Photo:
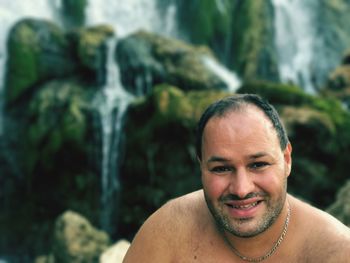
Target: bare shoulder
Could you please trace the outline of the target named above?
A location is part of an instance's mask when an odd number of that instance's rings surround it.
[[[188,223],[192,220],[196,210],[198,210],[198,206],[201,201],[202,191],[197,191],[169,201],[165,204],[149,217],[141,227],[135,237],[124,259],[123,263],[134,262],[172,262],[172,260],[175,256],[176,250],[179,249],[180,241],[187,231]]]
[[[304,251],[311,258],[317,258],[324,260],[321,262],[348,262],[350,255],[350,228],[346,226],[333,216],[319,209],[297,199],[291,198],[292,203],[296,213],[296,220],[300,227],[304,236]]]

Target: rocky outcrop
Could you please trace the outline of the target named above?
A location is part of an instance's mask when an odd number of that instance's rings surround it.
[[[24,19],[14,25],[9,35],[7,46],[9,59],[8,59],[5,85],[6,87],[6,103],[10,104],[22,97],[27,95],[34,87],[42,82],[50,79],[66,77],[75,71],[76,64],[73,59],[72,61],[69,44],[62,30],[56,25],[49,21],[30,19]]]
[[[205,47],[194,47],[183,42],[168,38],[144,31],[140,31],[121,40],[117,47],[116,58],[119,62],[122,82],[125,88],[137,96],[148,94],[154,85],[165,83],[177,86],[184,90],[192,90],[227,89],[226,83],[209,68],[205,63],[205,58],[209,57],[216,60],[210,50]]]
[[[90,82],[94,82],[98,85],[103,85],[106,81],[105,77],[106,71],[105,67],[106,63],[107,52],[107,40],[111,38],[115,37],[114,29],[108,25],[101,25],[93,27],[85,28],[81,27],[73,29],[67,33],[67,37],[70,42],[75,56],[78,63],[80,67],[79,72],[80,75],[83,75],[85,80],[89,80]],[[115,47],[111,47],[112,49]]]
[[[274,25],[274,12],[270,1],[259,1],[249,0],[247,1],[238,1],[234,6],[232,26],[232,34],[233,42],[231,62],[234,68],[239,74],[244,81],[262,80],[279,81],[278,64],[275,44]]]
[[[270,1],[257,1],[253,0],[237,1],[191,1],[180,0],[176,2],[178,9],[178,19],[180,27],[188,36],[191,41],[198,44],[202,44],[210,47],[224,64],[236,71],[241,78],[245,80],[278,80],[277,58],[276,49],[274,43],[274,25],[273,21],[274,15],[272,6]]]
[[[347,181],[347,182],[338,192],[336,201],[330,206],[327,208],[327,212],[328,212],[333,215],[345,224],[350,227],[350,181]]]
[[[66,33],[49,21],[26,19],[17,23],[9,34],[9,47],[8,70],[6,74],[6,114],[4,135],[2,139],[7,150],[4,162],[0,161],[10,168],[15,163],[16,171],[9,171],[6,176],[11,177],[11,192],[6,197],[6,205],[10,210],[4,212],[0,232],[5,233],[13,233],[11,242],[18,243],[17,249],[30,250],[29,254],[47,249],[47,243],[38,241],[47,231],[58,214],[67,209],[73,209],[88,216],[90,220],[97,222],[99,217],[100,184],[98,175],[100,170],[100,137],[99,116],[93,100],[100,88],[97,84],[96,73],[104,70],[105,53],[102,48],[112,33],[109,27],[102,26],[83,31],[76,30]],[[41,228],[37,235],[37,240],[27,233],[36,228]],[[10,243],[4,238],[5,247]],[[10,252],[12,247],[5,249]],[[13,210],[14,205],[19,209]]]
[[[95,263],[99,262],[100,255],[106,250],[110,244],[110,239],[106,233],[95,228],[91,224],[88,220],[77,213],[72,211],[67,211],[58,217],[55,223],[53,234],[51,253],[47,256],[41,256],[36,259],[35,263],[48,263],[52,262],[59,263]]]
[[[326,96],[334,97],[338,99],[344,103],[348,107],[350,107],[350,56],[349,51],[343,55],[342,64],[335,68],[329,75],[326,84],[321,92]]]
[[[318,2],[314,15],[315,15],[313,23],[317,36],[317,41],[315,41],[314,52],[314,61],[312,69],[313,73],[313,80],[317,86],[322,88],[326,84],[328,75],[338,66],[342,59],[343,55],[349,47],[350,39],[350,30],[348,26],[350,22],[349,11],[350,13],[350,6],[348,0],[322,0]]]

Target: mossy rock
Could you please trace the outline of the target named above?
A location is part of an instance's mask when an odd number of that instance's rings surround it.
[[[247,0],[236,4],[234,9],[232,26],[233,48],[232,60],[233,64],[233,69],[236,70],[244,81],[249,81],[262,79],[275,81],[279,80],[278,76],[277,57],[274,38],[273,8],[270,1],[263,1]]]
[[[9,59],[7,63],[7,70],[5,78],[6,94],[6,103],[10,104],[19,98],[26,95],[40,83],[49,79],[67,76],[74,72],[76,65],[71,58],[70,48],[64,33],[61,29],[50,21],[31,19],[23,19],[16,23],[10,31],[7,45],[8,49],[8,55]]]
[[[232,20],[232,14],[234,3],[226,0],[218,2],[212,0],[194,1],[190,2],[181,0],[177,1],[178,11],[178,20],[181,26],[186,32],[194,43],[208,45],[214,47],[210,44],[214,44],[215,39],[219,39],[224,42],[225,38],[229,38]]]
[[[31,102],[29,108],[31,123],[27,130],[28,138],[27,137],[28,149],[34,150],[28,156],[40,159],[42,163],[48,166],[53,165],[53,161],[52,156],[62,148],[66,144],[73,144],[78,148],[85,148],[85,139],[88,127],[87,119],[85,113],[90,106],[86,97],[86,93],[78,84],[60,81],[53,81],[44,85]]]
[[[139,31],[121,40],[118,45],[117,50],[116,57],[119,62],[122,82],[127,89],[133,93],[139,95],[149,94],[153,86],[164,83],[176,86],[184,90],[207,90],[211,89],[222,90],[227,89],[227,84],[205,64],[205,58],[216,60],[212,52],[207,47],[196,47],[175,39],[168,38],[155,34],[144,31]]]
[[[56,219],[53,235],[52,254],[56,262],[61,262],[80,263],[84,262],[95,263],[99,262],[100,255],[106,250],[111,243],[108,234],[95,228],[88,220],[81,215],[73,211],[65,211]]]
[[[104,81],[105,68],[107,56],[108,48],[112,48],[114,50],[115,47],[107,47],[107,43],[109,39],[112,39],[115,35],[114,29],[109,25],[101,25],[92,27],[84,28],[77,28],[68,32],[68,38],[71,42],[77,60],[82,69],[81,70],[82,72],[87,71],[86,75],[90,79],[92,77],[87,75],[92,74],[95,82],[100,83]],[[100,80],[95,78],[103,78]]]
[[[338,67],[332,72],[330,74],[327,80],[325,87],[321,90],[321,94],[328,97],[332,97],[337,99],[343,102],[348,108],[350,105],[350,64],[345,64],[347,65],[342,65]]]

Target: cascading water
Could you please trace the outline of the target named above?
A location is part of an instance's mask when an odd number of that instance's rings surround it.
[[[120,81],[118,65],[114,61],[114,50],[116,43],[116,39],[111,39],[107,44],[107,63],[106,67],[107,71],[106,76],[106,82],[101,93],[96,96],[95,102],[101,116],[102,138],[102,154],[101,177],[101,227],[108,231],[112,231],[112,225],[111,221],[116,195],[119,192],[120,186],[118,178],[118,154],[123,118],[128,106],[132,99],[132,95],[124,90]]]
[[[101,190],[101,216],[100,220],[102,229],[113,233],[113,228],[112,217],[116,217],[117,202],[120,185],[118,171],[118,153],[121,135],[122,120],[129,104],[132,100],[132,96],[124,90],[119,77],[119,69],[114,58],[114,49],[117,43],[116,39],[110,41],[108,49],[109,53],[107,59],[108,62],[106,66],[107,70],[106,83],[101,94],[96,99],[100,111],[102,131],[103,134],[102,145]],[[105,24],[112,25],[116,32],[118,38],[122,38],[129,34],[138,30],[143,29],[169,36],[177,36],[176,24],[175,21],[176,11],[175,6],[170,5],[166,16],[160,16],[156,0],[133,0],[118,2],[114,1],[90,0],[87,7],[86,14],[86,22],[87,26],[99,24]],[[164,21],[159,20],[164,17]]]
[[[171,3],[166,10],[165,15],[160,13],[157,4],[157,0],[139,0],[117,1],[109,0],[105,1],[101,0],[89,0],[86,12],[86,21],[87,25],[94,25],[104,23],[114,26],[116,30],[118,37],[123,37],[137,30],[142,29],[168,36],[177,37],[178,33],[176,22],[176,7]]]
[[[315,92],[315,85],[312,78],[313,64],[313,51],[315,47],[315,38],[316,32],[313,26],[314,22],[313,12],[317,7],[317,3],[313,0],[272,0],[275,12],[275,25],[276,39],[275,37],[279,60],[279,71],[282,81],[295,83],[302,87],[306,92],[313,93]]]
[[[234,92],[240,87],[241,83],[240,79],[238,78],[236,74],[230,71],[212,58],[211,58],[207,56],[203,57],[203,62],[212,72],[218,76],[222,77],[221,78],[225,83],[227,87],[230,92]]]

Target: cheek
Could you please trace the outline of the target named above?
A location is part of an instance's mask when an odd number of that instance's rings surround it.
[[[286,176],[285,171],[281,170],[280,171],[264,175],[265,176],[257,176],[255,179],[255,184],[257,187],[265,192],[270,193],[279,193],[284,186],[286,181]]]
[[[202,173],[202,182],[203,188],[207,195],[212,199],[216,199],[220,197],[225,191],[228,188],[229,184],[228,180],[223,176],[217,176],[210,174],[206,173]]]

